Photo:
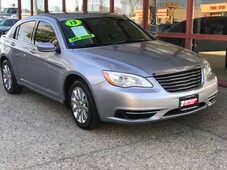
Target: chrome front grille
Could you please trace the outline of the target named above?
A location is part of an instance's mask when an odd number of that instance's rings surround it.
[[[201,68],[197,69],[195,69],[187,71],[168,74],[163,75],[155,76],[154,77],[166,91],[171,92],[178,92],[182,91],[191,90],[200,86],[202,82],[202,77]]]

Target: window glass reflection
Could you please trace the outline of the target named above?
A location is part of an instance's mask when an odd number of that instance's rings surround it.
[[[185,33],[185,26],[184,24],[186,19],[187,7],[187,1],[183,0],[174,1],[170,0],[151,0],[149,1],[150,5],[150,30],[153,34],[157,34],[157,32],[170,32],[181,33]]]
[[[48,0],[48,9],[50,13],[53,13],[62,12],[62,1],[61,0],[55,1],[57,0]]]
[[[88,11],[101,12],[109,12],[110,8],[110,0],[88,0]]]
[[[201,34],[223,35],[227,35],[227,1],[225,0],[195,0],[193,12],[193,33],[196,34]],[[217,75],[219,80],[223,80],[227,81],[227,55],[226,51],[227,47],[227,42],[225,41],[221,41],[215,40],[216,38],[212,40],[194,39],[192,42],[192,49],[196,52],[201,53],[199,54],[207,60],[208,60],[213,70]]]
[[[21,3],[22,9],[22,13],[21,14],[22,18],[23,18],[27,17],[31,15],[30,2],[30,0],[22,0]]]
[[[194,11],[193,10],[194,15],[193,24],[193,33],[198,34],[210,34],[223,35],[227,35],[227,2],[223,0],[215,1],[199,0],[195,0]]]
[[[115,0],[114,3],[114,12],[117,13],[126,15],[128,17],[135,22],[140,25],[142,25],[142,21],[143,5],[143,0]]]
[[[44,13],[44,0],[34,0],[33,3],[33,8],[34,12],[33,10],[34,14],[35,15],[39,14]]]
[[[81,12],[82,10],[83,3],[82,0],[66,0],[66,12]]]

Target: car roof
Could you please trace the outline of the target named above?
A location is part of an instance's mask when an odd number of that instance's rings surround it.
[[[38,18],[36,17],[42,16],[51,17],[56,19],[60,21],[74,18],[87,18],[104,17],[122,17],[123,15],[116,14],[112,13],[100,13],[96,12],[86,13],[82,13],[78,12],[76,13],[45,13],[30,17],[32,18],[33,17]]]

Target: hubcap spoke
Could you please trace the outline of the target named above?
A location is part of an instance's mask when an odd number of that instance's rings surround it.
[[[88,115],[86,111],[84,110],[83,111],[83,115],[82,113],[83,120],[83,124],[87,119]]]
[[[3,73],[6,74],[7,74],[7,71],[5,67],[3,69]]]
[[[84,123],[82,121],[82,111],[83,110],[79,109],[79,113],[77,117],[77,119],[80,123]]]
[[[87,97],[84,91],[79,87],[75,87],[73,90],[71,97],[71,105],[73,114],[76,119],[79,123],[85,123],[87,121],[88,117],[89,110],[88,107],[88,102]]]
[[[3,74],[3,77],[4,79],[8,77],[7,76],[4,72]]]
[[[9,79],[8,84],[9,90],[11,87],[12,83],[11,79]]]
[[[73,109],[73,113],[76,118],[77,118],[78,114],[78,109]]]
[[[78,97],[81,102],[82,99],[82,93],[83,93],[81,89],[79,87],[77,91],[78,91]]]

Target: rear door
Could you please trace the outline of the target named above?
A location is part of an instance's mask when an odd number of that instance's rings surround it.
[[[29,49],[33,46],[32,43],[32,38],[34,30],[36,23],[36,21],[29,21],[19,25],[16,29],[16,31],[14,37],[10,43],[10,44],[12,51],[12,59],[15,71],[16,76],[19,81],[25,83],[23,84],[27,84],[29,77],[29,73],[28,60],[30,53],[28,50]]]

